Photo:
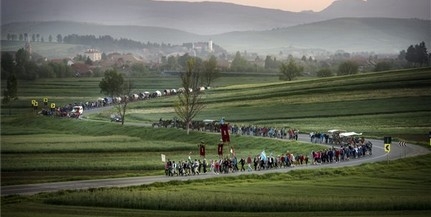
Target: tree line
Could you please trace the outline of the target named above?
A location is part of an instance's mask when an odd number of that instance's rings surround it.
[[[2,54],[1,59],[1,80],[6,79],[12,75],[14,75],[17,79],[22,80],[34,80],[40,78],[59,78],[70,77],[74,76],[72,68],[68,66],[66,62],[43,62],[42,64],[38,64],[32,60],[29,52],[23,48],[21,48],[15,53],[15,57],[10,53],[6,52]]]
[[[425,42],[421,41],[419,44],[411,45],[405,50],[400,51],[398,57],[391,61],[390,60],[386,60],[374,62],[375,58],[371,57],[368,61],[374,68],[370,71],[385,71],[394,69],[397,66],[403,68],[431,66],[431,53],[428,53]],[[268,55],[265,61],[265,69],[272,69],[279,68],[279,76],[280,80],[286,80],[290,81],[301,74],[304,70],[304,68],[313,64],[313,60],[304,56],[299,60],[290,56],[287,61],[280,61]],[[315,73],[319,77],[329,77],[335,75],[339,76],[357,74],[362,66],[344,54],[347,58],[339,63],[337,68],[331,70],[330,65],[324,63],[320,63],[321,67],[322,68]]]
[[[161,44],[157,43],[147,42],[145,43],[125,38],[115,39],[112,36],[108,35],[97,36],[93,35],[85,35],[71,34],[63,36],[62,34],[57,34],[55,37],[56,41],[54,41],[54,37],[50,34],[48,37],[48,42],[52,43],[53,42],[68,44],[75,44],[90,45],[94,47],[114,48],[127,49],[141,49],[148,48],[146,49],[157,48],[166,48],[175,47],[175,45],[162,43]],[[42,42],[46,42],[43,36],[38,33],[34,34],[22,33],[18,34],[12,33],[7,33],[7,40],[12,41],[23,41]]]
[[[314,73],[319,77],[325,77],[355,74],[360,71],[382,71],[405,67],[418,67],[430,65],[431,53],[428,53],[425,42],[414,45],[410,45],[407,49],[400,52],[398,58],[394,60],[380,60],[370,56],[369,65],[374,66],[374,69],[367,68],[352,59],[348,53],[337,53],[333,56],[336,60],[317,61],[310,57],[295,58],[291,55],[285,60],[280,60],[269,55],[262,61],[257,56],[255,61],[249,61],[238,51],[234,56],[229,66],[219,66],[216,56],[210,56],[208,60],[204,60],[200,58],[196,58],[196,63],[197,67],[201,67],[205,73],[202,76],[202,85],[206,86],[210,86],[212,80],[220,76],[220,71],[235,72],[267,72],[279,74],[279,80],[292,80],[304,73]],[[43,62],[36,64],[30,57],[25,49],[21,49],[15,54],[15,58],[9,54],[5,53],[2,56],[2,79],[5,79],[8,72],[14,71],[16,75],[17,79],[33,80],[39,78],[72,77],[74,75],[70,66],[65,63],[53,62]],[[115,42],[126,44],[130,42],[130,46],[136,47],[138,43],[142,45],[142,43],[124,39],[114,39],[110,36],[101,36],[97,37],[93,35],[80,36],[73,34],[64,37],[66,43],[87,43],[93,46],[93,43],[107,44]],[[162,57],[160,65],[152,70],[178,72],[185,71],[190,55],[187,53],[181,56],[167,56]],[[139,67],[129,67],[121,66],[121,71],[131,74],[138,75],[143,74],[140,72],[148,72],[149,66],[140,63]],[[258,62],[264,62],[263,66],[255,64]],[[102,53],[102,59],[106,59],[106,54]],[[225,56],[221,58],[227,60]]]

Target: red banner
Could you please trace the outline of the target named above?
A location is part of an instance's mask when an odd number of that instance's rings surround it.
[[[199,144],[199,150],[200,156],[206,157],[205,156],[205,146],[201,144],[200,146]]]
[[[218,146],[218,155],[221,156],[223,155],[223,143],[219,143]]]
[[[230,138],[229,133],[228,124],[222,124],[220,128],[221,130],[221,135],[223,142],[230,142]]]

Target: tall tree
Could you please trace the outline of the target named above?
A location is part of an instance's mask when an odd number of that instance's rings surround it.
[[[23,66],[28,62],[30,61],[30,55],[28,51],[27,51],[23,48],[22,48],[18,50],[15,55],[16,65],[19,66]]]
[[[412,63],[416,63],[417,61],[417,55],[415,47],[412,45],[410,45],[407,50],[406,55],[405,53],[405,58],[408,62]]]
[[[401,57],[401,53],[405,53],[405,55],[405,59],[414,66],[416,64],[420,66],[427,65],[429,64],[429,57],[425,43],[425,42],[422,41],[422,42],[413,46],[414,45],[410,45],[407,50],[406,52],[404,51],[403,50],[400,54]]]
[[[341,76],[342,75],[352,75],[357,73],[359,68],[358,64],[354,62],[349,60],[342,63],[341,64],[338,68],[338,70],[337,75]]]
[[[289,81],[293,80],[295,77],[299,76],[302,71],[303,71],[303,67],[296,64],[294,60],[295,59],[289,59],[289,64],[283,63],[280,65],[280,73],[279,78],[280,80]]]
[[[113,98],[116,97],[120,97],[121,101],[116,103],[115,107],[117,108],[118,112],[121,117],[122,125],[124,125],[125,118],[127,106],[129,102],[129,97],[131,93],[133,88],[133,84],[130,79],[125,82],[123,76],[115,70],[106,70],[105,73],[104,78],[100,81],[99,86],[101,90],[101,93],[104,93]]]
[[[202,84],[207,87],[211,86],[211,83],[219,77],[220,77],[220,72],[217,67],[217,60],[215,56],[213,55],[206,61],[204,61],[204,70],[202,74]]]
[[[176,57],[172,55],[167,58],[166,68],[169,70],[171,70],[175,71],[179,69],[179,65]]]
[[[57,43],[62,43],[63,42],[63,38],[61,34],[58,34],[57,37]]]
[[[3,91],[3,95],[2,104],[10,106],[9,107],[9,115],[11,115],[11,102],[17,100],[18,98],[17,91],[18,93],[18,85],[16,77],[14,73],[11,73],[8,78],[6,82],[6,87]]]
[[[188,61],[190,58],[193,58],[187,53],[183,55],[178,57],[177,60],[178,58],[177,62],[181,67],[184,71],[187,67]],[[169,59],[168,60],[169,62]]]
[[[247,60],[242,57],[240,52],[238,51],[237,51],[235,56],[231,64],[231,71],[239,72],[243,72],[247,70],[248,68],[248,64]]]
[[[190,130],[190,125],[192,121],[199,112],[201,112],[204,106],[202,95],[204,93],[198,90],[199,84],[200,79],[199,78],[200,72],[199,71],[200,67],[196,63],[196,58],[190,58],[187,62],[187,66],[186,71],[180,74],[181,82],[184,89],[182,93],[178,94],[178,100],[174,106],[175,111],[179,118],[186,124],[186,130],[188,135]]]
[[[108,70],[106,71],[105,72],[104,77],[99,84],[100,90],[101,88],[101,93],[104,93],[111,97],[121,96],[122,92],[122,87],[124,83],[124,79],[122,75],[115,70]]]
[[[86,62],[85,60],[85,64],[90,65],[94,64],[93,63],[93,61],[89,58],[91,57],[87,57]]]
[[[13,56],[10,53],[6,52],[1,56],[1,65],[0,63],[1,69],[1,79],[7,79],[11,73],[12,74],[14,71],[14,66],[15,68]]]
[[[267,69],[275,69],[279,68],[279,62],[275,57],[273,58],[274,57],[267,55],[269,56],[266,56],[264,68]]]
[[[53,39],[52,35],[50,34],[48,38],[48,41],[51,43]]]
[[[124,125],[127,107],[127,106],[130,101],[130,96],[134,87],[134,84],[132,80],[131,79],[127,79],[123,84],[121,88],[122,93],[120,97],[121,97],[121,101],[117,104],[115,106],[117,110],[120,115],[121,119],[121,124]]]

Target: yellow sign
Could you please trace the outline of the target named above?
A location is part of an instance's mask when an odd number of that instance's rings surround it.
[[[36,100],[33,105],[33,106],[37,107],[38,106],[38,102]]]
[[[47,103],[48,102],[48,98],[44,98],[43,101],[43,102]]]
[[[37,101],[33,99],[31,102],[32,105],[34,106]]]
[[[55,103],[51,103],[51,106],[49,106],[53,109],[55,109]]]
[[[384,144],[384,149],[386,153],[389,153],[390,151],[390,144]]]

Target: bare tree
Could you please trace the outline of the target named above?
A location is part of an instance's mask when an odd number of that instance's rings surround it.
[[[121,99],[115,106],[121,118],[122,125],[124,125],[125,117],[127,106],[130,101],[130,96],[132,92],[133,88],[133,83],[130,79],[125,81],[122,75],[115,70],[107,70],[104,77],[99,84],[99,86],[101,89],[101,93],[105,93],[112,97],[112,98],[116,97],[120,97]]]
[[[204,107],[202,95],[204,93],[200,91],[199,87],[201,66],[197,64],[195,58],[188,58],[187,64],[186,71],[180,74],[183,89],[185,90],[182,93],[178,94],[178,100],[174,106],[176,114],[178,115],[181,120],[183,120],[186,125],[187,134],[189,134],[191,122],[195,117]]]
[[[133,82],[130,78],[123,83],[121,90],[122,88],[122,92],[121,101],[117,104],[115,106],[121,118],[121,124],[124,125],[125,117],[128,103],[131,101],[131,94],[134,87]]]

